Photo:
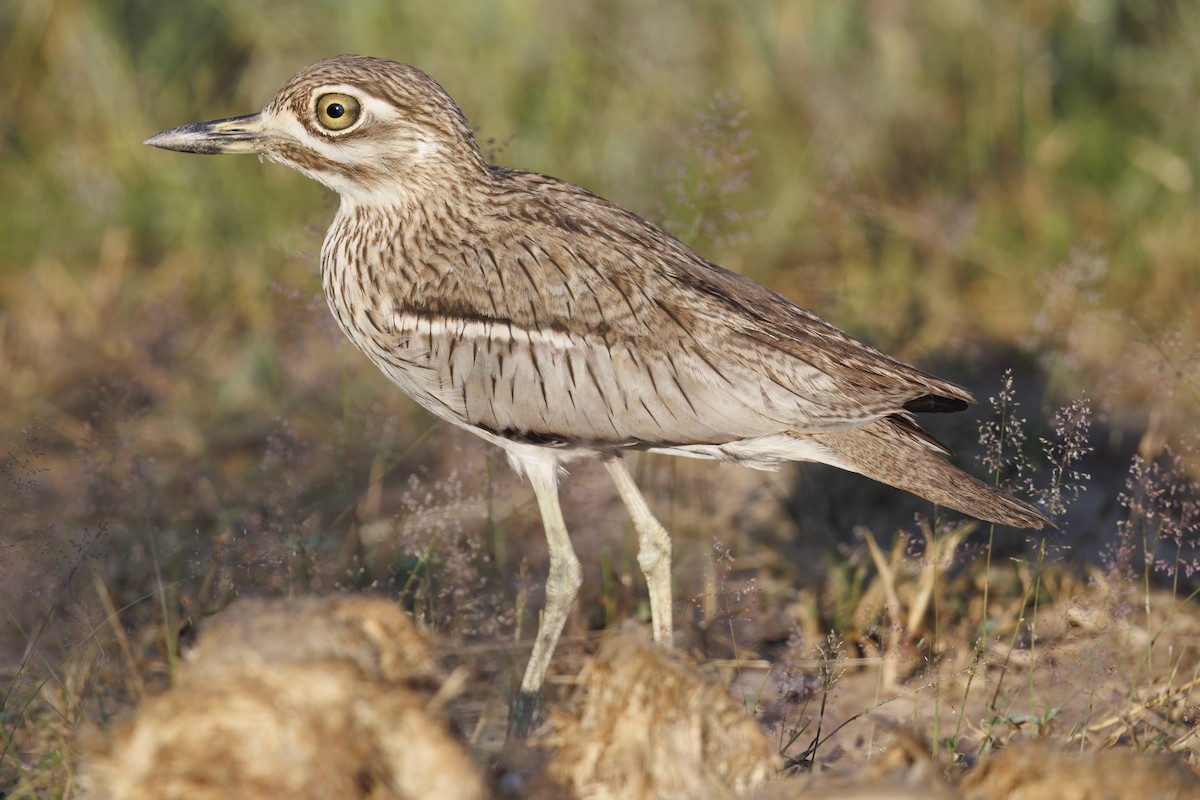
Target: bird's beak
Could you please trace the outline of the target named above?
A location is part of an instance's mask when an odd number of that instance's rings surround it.
[[[144,144],[167,150],[205,154],[263,153],[270,139],[260,112],[232,118],[188,124],[158,133],[145,140]]]

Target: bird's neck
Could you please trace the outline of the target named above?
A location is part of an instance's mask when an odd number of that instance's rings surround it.
[[[444,221],[473,214],[486,203],[496,178],[490,168],[443,171],[438,163],[425,163],[369,181],[361,181],[350,187],[334,187],[340,196],[339,217],[379,217],[414,225],[423,224],[431,219]]]
[[[410,288],[432,279],[446,268],[446,243],[473,239],[472,231],[486,197],[460,190],[435,194],[406,191],[367,197],[343,195],[338,211],[329,229],[322,251],[322,277],[331,304],[335,304],[333,289],[340,285],[362,286],[383,281],[392,284],[395,295],[405,296]]]
[[[360,247],[393,249],[405,246],[408,240],[420,237],[432,237],[432,241],[440,241],[470,225],[470,220],[477,212],[480,202],[471,192],[457,191],[428,192],[407,190],[402,192],[386,193],[368,197],[343,195],[336,215],[329,232],[331,237],[336,231],[353,238]]]

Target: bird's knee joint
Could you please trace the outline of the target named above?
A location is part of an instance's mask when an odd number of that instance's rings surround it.
[[[671,547],[669,539],[644,542],[637,556],[638,563],[644,573],[650,573],[657,569],[661,564],[669,563],[671,555]]]
[[[582,573],[580,564],[577,559],[557,564],[552,564],[546,586],[546,593],[548,597],[565,598],[574,598],[582,584]]]

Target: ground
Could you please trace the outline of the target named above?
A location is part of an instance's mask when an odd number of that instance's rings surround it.
[[[1187,3],[790,3],[777,7],[686,3],[361,3],[338,13],[317,5],[281,23],[274,4],[28,3],[0,7],[5,190],[0,201],[0,742],[0,792],[12,797],[70,797],[83,730],[105,731],[173,684],[197,623],[240,598],[377,593],[401,605],[432,638],[441,666],[472,676],[445,709],[475,763],[498,790],[519,761],[500,741],[541,602],[547,555],[532,494],[487,445],[424,416],[341,338],[321,298],[316,257],[336,200],[299,174],[249,159],[189,157],[143,148],[144,137],[177,124],[256,111],[296,68],[339,51],[405,59],[432,72],[460,103],[493,161],[569,178],[662,224],[713,260],[763,282],[879,348],[970,388],[980,404],[929,426],[965,469],[1038,502],[1060,525],[1045,536],[975,525],[857,477],[810,465],[769,473],[653,456],[633,458],[634,475],[675,540],[674,590],[680,649],[745,705],[793,771],[835,781],[901,741],[951,787],[1017,741],[1050,742],[1087,755],[1119,748],[1173,755],[1195,768],[1198,367],[1198,50],[1200,13]],[[565,483],[564,507],[586,580],[552,670],[543,719],[571,710],[580,669],[621,624],[649,619],[631,529],[601,468],[580,463]]]

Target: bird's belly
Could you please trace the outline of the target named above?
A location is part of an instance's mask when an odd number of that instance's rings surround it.
[[[606,344],[582,335],[555,329],[524,329],[504,322],[395,314],[388,326],[350,335],[388,377],[433,414],[488,436],[540,444],[560,444],[599,448],[629,446],[720,443],[780,431],[780,423],[751,408],[710,377],[668,360],[649,360],[631,344]]]

